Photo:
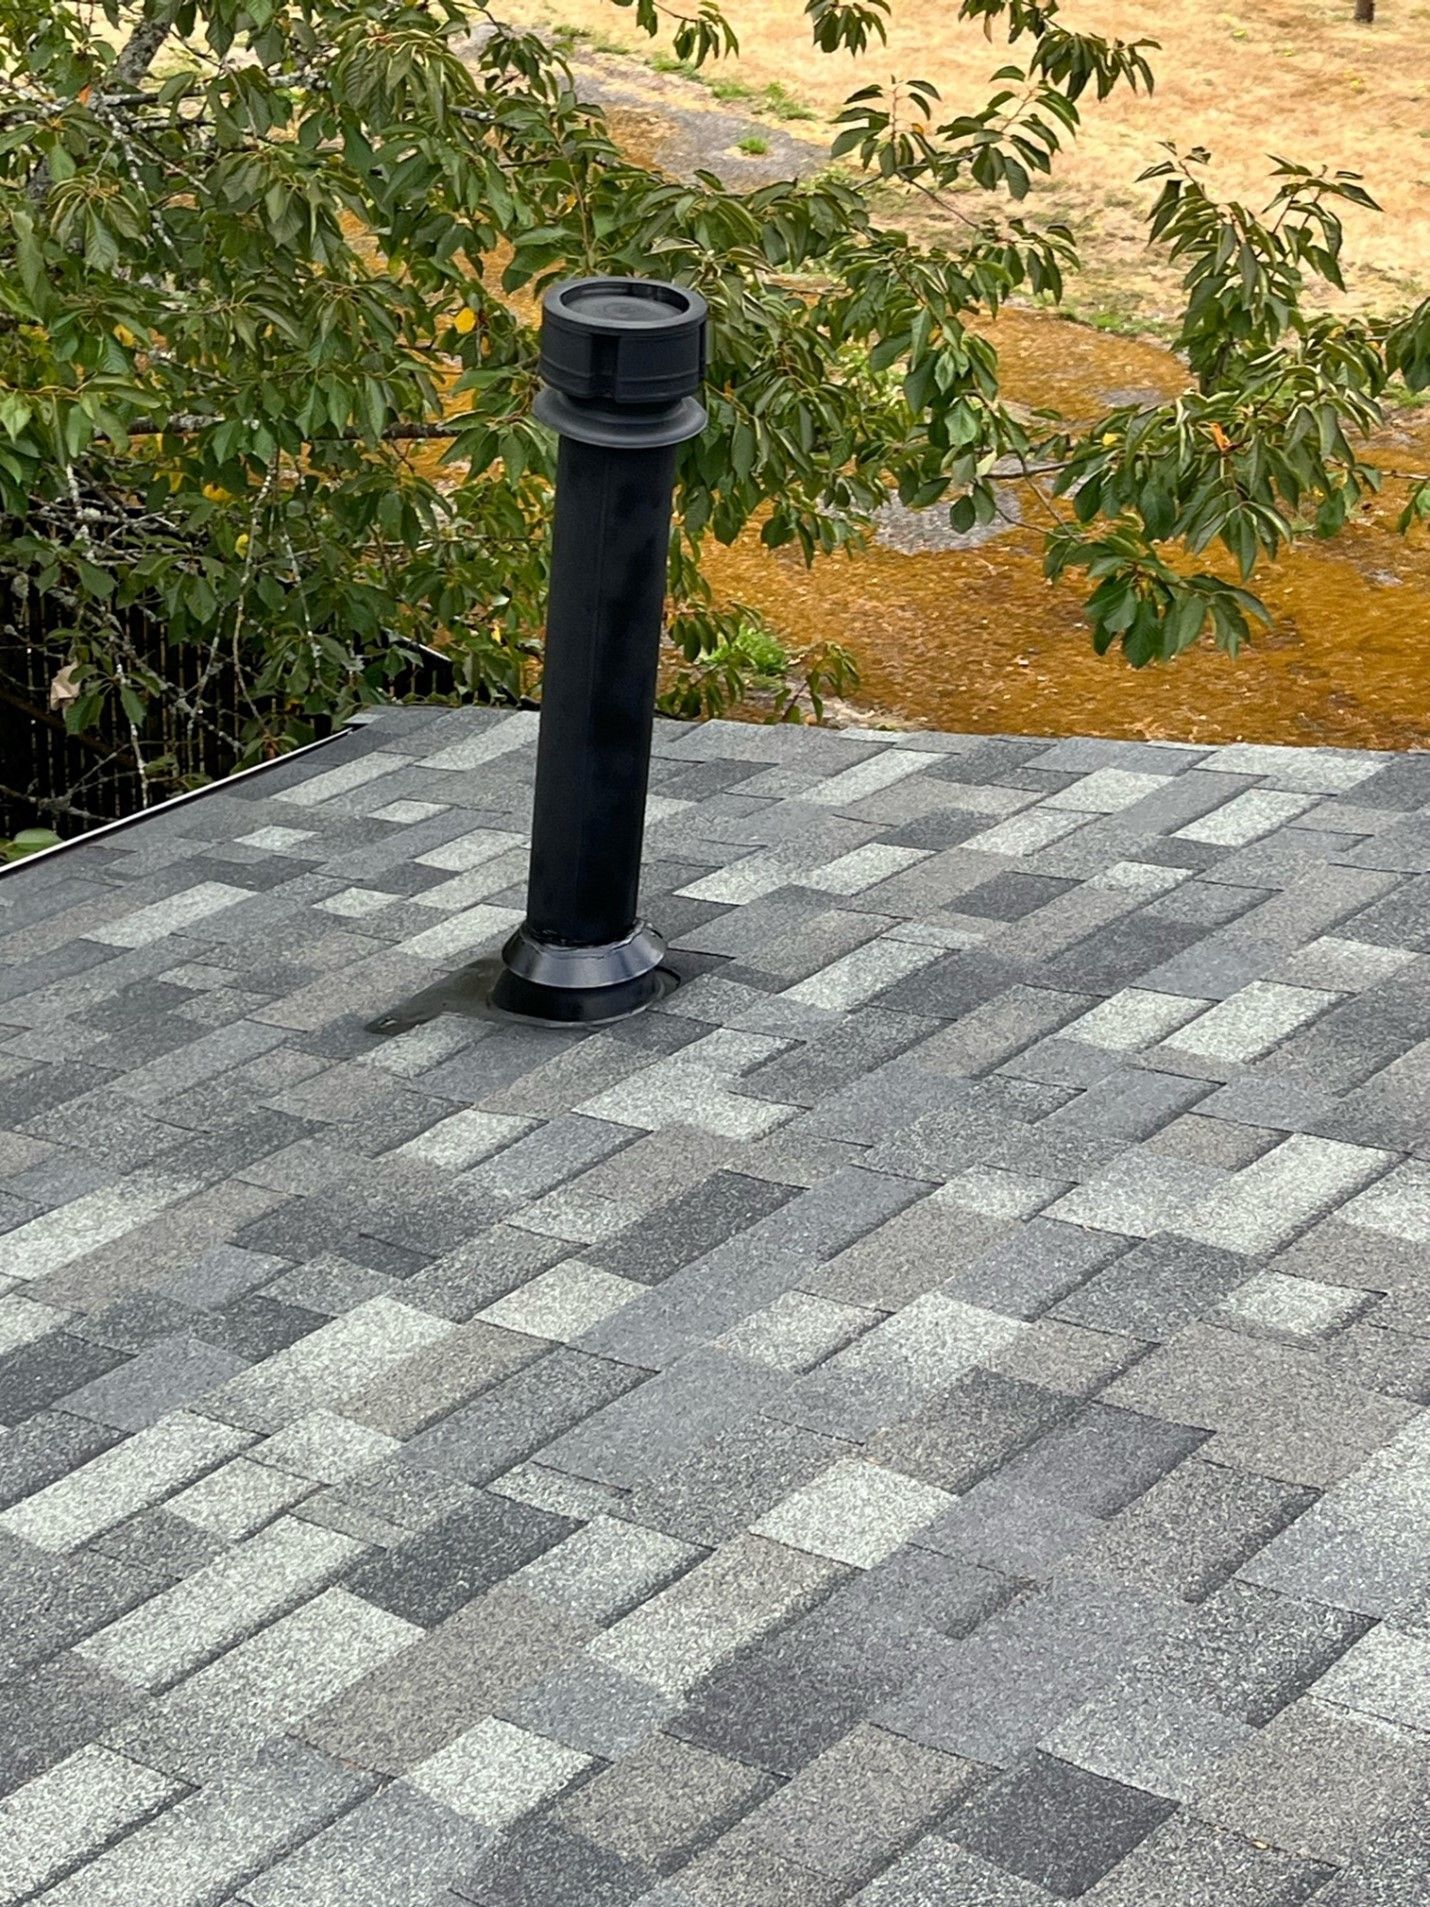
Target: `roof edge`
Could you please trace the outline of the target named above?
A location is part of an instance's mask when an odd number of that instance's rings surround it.
[[[357,711],[331,734],[244,769],[176,795],[9,862],[0,863],[0,880],[135,825],[199,800],[210,794],[284,766],[307,754],[319,751],[340,741],[353,731],[369,725],[379,717],[380,711]]]

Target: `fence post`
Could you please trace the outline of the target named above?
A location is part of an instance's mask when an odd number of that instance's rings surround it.
[[[597,1023],[638,1012],[666,988],[663,939],[637,917],[638,891],[677,446],[701,431],[707,416],[697,397],[706,363],[708,310],[698,293],[674,285],[637,279],[594,278],[558,284],[544,298],[538,418],[560,434],[551,572],[526,917],[505,947],[490,1003],[501,1011],[553,1023]]]

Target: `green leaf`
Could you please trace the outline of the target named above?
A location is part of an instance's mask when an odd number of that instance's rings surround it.
[[[1207,617],[1207,604],[1200,595],[1190,592],[1179,595],[1166,614],[1163,626],[1163,650],[1170,656],[1180,654],[1195,643],[1205,625]]]
[[[16,391],[0,391],[0,424],[14,443],[25,429],[33,414],[32,405]]]
[[[1139,599],[1134,588],[1128,584],[1118,587],[1100,608],[1097,619],[1102,628],[1114,634],[1118,634],[1130,628],[1135,620],[1140,608]]]
[[[1139,494],[1138,505],[1149,536],[1159,542],[1170,534],[1176,515],[1174,499],[1169,489],[1155,479]]]
[[[1092,521],[1100,510],[1103,491],[1103,480],[1098,476],[1094,475],[1089,477],[1077,488],[1073,501],[1074,512],[1078,522],[1086,524]]]

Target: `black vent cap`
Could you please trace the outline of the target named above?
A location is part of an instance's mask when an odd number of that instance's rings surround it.
[[[708,308],[700,294],[688,288],[657,281],[599,277],[564,282],[549,289],[543,300],[540,373],[546,384],[572,398],[635,406],[661,405],[695,394],[700,388],[707,362]]]

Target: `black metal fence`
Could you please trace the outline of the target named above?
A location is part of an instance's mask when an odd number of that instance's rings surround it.
[[[211,652],[205,644],[171,641],[163,625],[141,607],[120,612],[128,648],[171,688],[167,695],[151,699],[136,733],[112,696],[91,731],[70,734],[65,723],[61,674],[69,657],[63,612],[32,589],[13,588],[0,581],[0,839],[39,826],[67,837],[129,814],[206,780],[219,780],[241,765],[241,736],[254,714],[232,657]],[[387,683],[392,698],[447,699],[455,694],[454,671],[440,652],[401,645],[402,670]],[[317,739],[333,731],[333,720],[322,715],[305,717]]]

